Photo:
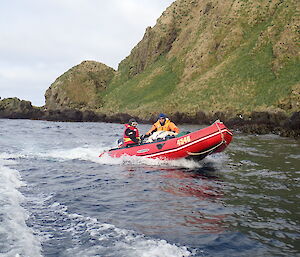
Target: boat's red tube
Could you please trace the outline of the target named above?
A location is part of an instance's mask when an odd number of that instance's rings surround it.
[[[141,156],[149,158],[170,159],[176,159],[188,157],[199,156],[205,156],[217,152],[223,151],[226,147],[232,140],[232,132],[221,122],[217,121],[209,127],[201,129],[197,131],[178,137],[163,141],[143,144],[136,146],[124,148],[118,148],[112,149],[107,152],[110,156],[115,157],[120,157],[124,155],[133,156]],[[102,153],[100,156],[104,155]]]

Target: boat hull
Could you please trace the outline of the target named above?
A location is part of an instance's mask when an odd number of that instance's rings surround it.
[[[106,152],[109,156],[118,158],[126,155],[131,156],[137,156],[149,158],[168,159],[170,160],[184,158],[200,160],[206,157],[207,155],[223,151],[231,141],[233,134],[222,122],[218,121],[210,126],[188,134],[162,141],[158,141],[150,143],[147,143],[136,146],[112,149]],[[104,154],[103,152],[100,156]]]

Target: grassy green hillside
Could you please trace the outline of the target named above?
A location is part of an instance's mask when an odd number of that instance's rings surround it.
[[[212,113],[219,111],[231,113],[246,113],[254,111],[281,111],[289,113],[300,110],[300,55],[299,51],[300,25],[299,16],[300,6],[298,0],[224,0],[220,1],[198,0],[177,0],[162,14],[153,28],[148,27],[143,38],[132,50],[129,56],[120,63],[116,72],[99,64],[92,63],[96,68],[81,69],[81,64],[76,69],[81,71],[80,76],[75,74],[73,68],[64,75],[67,79],[58,79],[46,93],[46,105],[55,107],[64,106],[81,108],[88,107],[104,113],[116,113],[123,112],[147,118],[153,113],[164,112],[171,114],[177,112],[192,114],[201,111]],[[104,79],[103,86],[99,87],[96,84]],[[109,75],[102,78],[103,70]]]
[[[201,110],[209,112],[221,111],[238,112],[246,112],[256,110],[277,110],[282,109],[287,112],[295,111],[300,109],[299,102],[300,65],[299,52],[299,21],[297,1],[290,0],[284,1],[224,1],[220,4],[216,1],[185,1],[181,0],[174,3],[161,17],[154,28],[148,28],[142,41],[132,50],[131,55],[121,62],[117,75],[102,96],[105,102],[104,109],[114,112],[126,112],[142,115],[162,111],[172,113],[176,111],[192,113]],[[298,98],[291,99],[293,90],[298,94]]]

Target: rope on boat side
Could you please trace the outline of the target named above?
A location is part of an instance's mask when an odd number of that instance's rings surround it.
[[[220,120],[216,120],[214,123],[217,127],[221,135],[222,141],[217,145],[212,148],[199,153],[197,153],[187,152],[189,156],[190,155],[195,156],[204,154],[208,152],[212,152],[212,151],[220,146],[221,146],[224,142],[226,146],[227,145],[226,140],[225,141],[224,136],[218,124],[219,121],[220,123]]]
[[[217,127],[221,135],[222,141],[223,144],[224,142],[226,146],[227,145],[226,140],[225,142],[224,136],[218,124],[219,121],[220,123],[220,120],[216,120],[214,123]]]
[[[217,145],[212,148],[199,153],[186,152],[189,154],[190,155],[191,155],[195,156],[204,154],[208,152],[212,151],[222,145],[224,142],[223,141],[221,142]]]

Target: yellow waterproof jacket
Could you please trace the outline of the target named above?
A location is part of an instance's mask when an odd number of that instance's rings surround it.
[[[167,117],[164,125],[161,125],[160,121],[159,120],[155,123],[153,125],[151,128],[146,134],[149,134],[155,131],[172,131],[176,133],[179,133],[179,128],[172,122],[171,122]]]

